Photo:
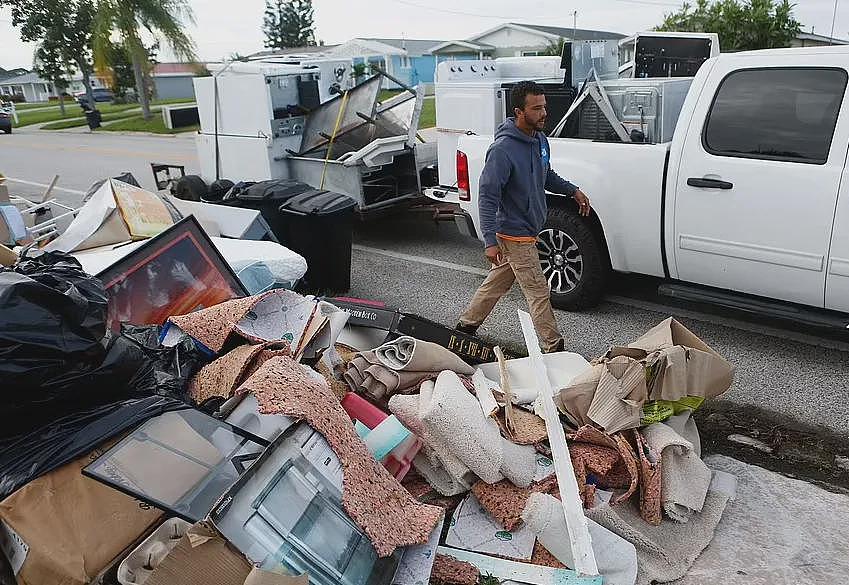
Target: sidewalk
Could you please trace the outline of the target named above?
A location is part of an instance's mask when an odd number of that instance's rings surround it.
[[[675,583],[679,585],[813,585],[845,582],[849,570],[849,496],[830,492],[800,480],[793,479],[719,454],[705,458],[709,467],[734,474],[738,481],[736,498],[727,508],[711,543],[685,577]]]

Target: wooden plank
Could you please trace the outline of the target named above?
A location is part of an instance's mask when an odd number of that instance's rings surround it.
[[[539,341],[530,316],[526,311],[518,310],[519,318],[538,388],[539,395],[543,406],[543,413],[552,454],[571,546],[576,572],[582,576],[598,576],[598,569],[585,516],[571,459],[565,437],[565,433],[553,400],[554,391],[549,380],[540,348]]]
[[[521,562],[508,560],[445,546],[440,546],[437,550],[438,554],[449,556],[461,561],[467,562],[477,567],[482,575],[490,575],[502,581],[516,582],[531,585],[603,585],[603,578],[599,576],[582,576],[569,569],[558,569]]]

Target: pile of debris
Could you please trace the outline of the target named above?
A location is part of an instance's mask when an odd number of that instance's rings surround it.
[[[0,584],[284,584],[359,585],[474,584],[483,579],[538,585],[565,583],[629,585],[680,579],[710,541],[736,486],[733,476],[709,469],[700,459],[700,440],[691,412],[731,387],[733,367],[679,322],[668,319],[626,347],[615,347],[591,363],[568,351],[542,356],[526,314],[520,316],[530,357],[511,358],[485,342],[374,302],[305,296],[278,284],[254,295],[235,274],[223,248],[191,217],[149,228],[150,239],[86,253],[79,244],[100,235],[117,209],[113,229],[147,229],[128,209],[125,185],[108,180],[95,191],[101,198],[76,224],[39,255],[26,254],[0,273],[0,372],[5,378],[0,431]]]

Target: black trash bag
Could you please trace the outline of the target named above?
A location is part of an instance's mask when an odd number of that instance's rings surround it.
[[[2,548],[0,548],[0,585],[18,585],[11,563],[5,554]]]
[[[106,353],[99,362],[83,361],[68,357],[64,363],[55,359],[44,364],[37,357],[13,358],[21,378],[25,378],[27,373],[37,372],[33,377],[38,384],[21,381],[15,386],[3,385],[0,400],[0,449],[7,442],[70,414],[126,399],[147,397],[155,394],[156,386],[153,362],[136,342],[123,336],[117,336],[106,339]],[[0,355],[0,371],[8,368]]]
[[[82,354],[101,358],[104,352],[101,342],[106,332],[107,296],[100,280],[85,273],[77,260],[68,254],[46,252],[34,258],[24,258],[12,269],[0,269],[0,338],[0,351],[7,353],[13,348],[20,352],[53,353],[57,355]]]
[[[24,485],[90,452],[106,441],[136,427],[148,419],[169,411],[189,408],[186,404],[168,397],[152,396],[144,398],[115,402],[68,415],[0,447],[0,501]]]
[[[122,323],[121,336],[141,350],[150,362],[150,367],[144,372],[140,371],[131,383],[137,391],[171,397],[189,403],[188,386],[189,381],[202,366],[209,362],[209,358],[199,350],[193,340],[188,336],[183,336],[180,342],[172,347],[164,347],[159,342],[161,327],[156,325],[144,326],[136,326]]]

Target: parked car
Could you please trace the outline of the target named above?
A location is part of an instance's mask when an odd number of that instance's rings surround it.
[[[10,111],[0,107],[0,131],[10,134],[12,133],[12,115]]]
[[[114,99],[114,93],[110,90],[106,88],[93,88],[92,92],[93,98],[95,102],[112,102]],[[87,101],[87,96],[85,92],[77,94],[76,95],[77,100],[80,105]]]
[[[849,142],[849,101],[845,98],[849,69],[849,47],[819,47],[727,53],[706,61],[692,81],[670,140],[653,144],[550,137],[550,165],[557,173],[579,185],[591,199],[594,213],[589,219],[578,216],[573,201],[551,194],[548,221],[540,235],[540,258],[552,289],[552,301],[563,308],[578,309],[593,305],[603,298],[608,269],[666,278],[680,297],[774,312],[786,303],[849,313],[849,192],[846,183]],[[478,210],[479,179],[493,136],[460,136],[457,149],[457,188],[432,189],[427,194],[438,201],[455,203],[457,224],[468,234],[481,238]]]

